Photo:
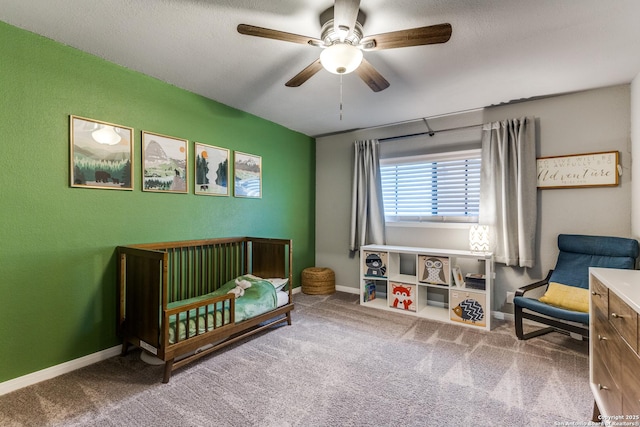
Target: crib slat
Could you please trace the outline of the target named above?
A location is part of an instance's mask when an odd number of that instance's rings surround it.
[[[190,258],[191,248],[189,247],[184,248],[183,270],[182,297],[184,298],[188,298],[189,292],[189,286],[190,264]]]
[[[194,272],[196,276],[196,283],[195,292],[199,295],[203,294],[204,289],[203,274],[204,274],[203,269],[203,261],[204,247],[200,246],[199,245],[197,253],[197,262],[195,263]]]
[[[231,295],[227,294],[196,302],[165,310],[164,317],[168,325],[172,325],[174,336],[173,345],[177,343],[202,334],[226,325],[232,323],[234,318],[235,302],[235,298]],[[204,316],[204,332],[200,332],[199,324],[201,316]],[[228,315],[225,315],[224,304],[228,301],[229,303]],[[190,321],[194,321],[195,327],[193,334],[191,334],[190,327]],[[216,313],[218,310],[221,314],[221,321],[218,323]],[[180,315],[184,315],[184,322],[179,321]],[[207,318],[210,313],[213,318],[212,322]],[[169,336],[167,332],[166,342],[170,343]],[[182,330],[186,336],[180,339]],[[195,313],[190,313],[195,310]]]

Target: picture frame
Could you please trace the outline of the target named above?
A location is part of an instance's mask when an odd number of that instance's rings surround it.
[[[115,190],[133,190],[134,183],[133,176],[133,150],[133,128],[102,121],[73,115],[69,115],[70,126],[70,186],[78,188],[106,189]]]
[[[614,186],[619,185],[619,151],[610,151],[606,152],[601,152],[537,158],[537,187],[543,189],[572,188]]]
[[[463,278],[462,272],[460,267],[456,265],[456,266],[452,267],[452,273],[454,278],[455,286],[461,288],[465,286],[464,276]]]
[[[194,151],[194,193],[201,195],[224,196],[229,196],[229,184],[228,186],[229,171],[230,149],[194,142]]]
[[[262,160],[261,156],[254,155],[238,151],[234,151],[234,196],[248,198],[262,198]]]
[[[146,131],[142,131],[142,190],[151,192],[188,193],[188,172],[187,168],[188,152],[188,140]]]

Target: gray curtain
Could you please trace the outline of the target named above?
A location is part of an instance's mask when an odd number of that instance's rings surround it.
[[[353,179],[350,237],[350,251],[357,251],[362,246],[368,244],[386,244],[385,229],[385,223],[379,163],[379,140],[367,140],[354,142],[355,153]]]
[[[480,201],[479,224],[489,226],[491,238],[491,248],[497,262],[504,263],[508,266],[532,267],[535,263],[535,239],[537,219],[537,184],[535,146],[535,119],[531,117],[518,118],[484,124],[482,133],[481,195]]]

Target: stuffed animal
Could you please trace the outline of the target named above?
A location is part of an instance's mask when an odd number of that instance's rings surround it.
[[[236,299],[241,297],[245,294],[245,289],[251,287],[251,283],[249,281],[242,279],[237,278],[235,281],[236,287],[227,292],[235,295]]]

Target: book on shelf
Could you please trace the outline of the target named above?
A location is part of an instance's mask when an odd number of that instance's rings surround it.
[[[465,277],[465,287],[467,288],[481,290],[486,290],[486,277],[484,274],[476,273],[467,273]]]
[[[364,287],[363,301],[366,302],[374,300],[376,297],[375,287],[375,283],[371,282],[367,282]]]

